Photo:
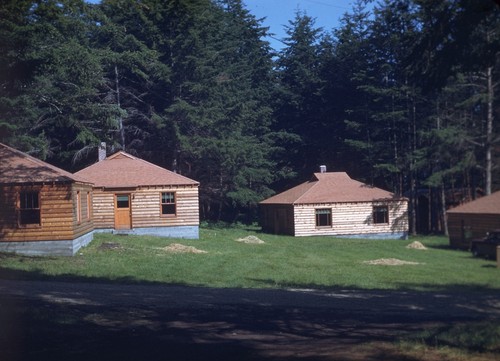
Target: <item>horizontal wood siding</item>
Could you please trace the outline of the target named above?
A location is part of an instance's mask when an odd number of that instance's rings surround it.
[[[111,229],[114,228],[114,192],[107,192],[100,189],[94,189],[92,202],[93,204],[93,215],[94,225],[96,229],[101,228]]]
[[[73,222],[74,234],[73,239],[80,237],[90,232],[94,229],[94,224],[92,216],[92,185],[81,184],[75,183],[77,184],[73,184],[72,194],[73,198]],[[78,221],[77,216],[77,201],[76,203],[77,192],[81,193],[80,194],[80,221]],[[87,194],[90,193],[90,204],[88,204],[88,199]],[[90,207],[90,217],[88,217],[88,207]]]
[[[182,226],[186,226],[199,225],[199,199],[197,186],[169,186],[167,187],[143,187],[133,190],[124,191],[95,189],[93,197],[93,210],[94,224],[96,228],[105,229],[114,229],[114,194],[125,193],[131,194],[132,228],[149,227]],[[161,216],[161,192],[175,192],[176,196],[176,216]]]
[[[154,187],[140,189],[133,193],[132,202],[132,222],[134,228],[145,227],[182,226],[199,225],[199,210],[198,187],[192,186],[187,187],[170,187],[166,188]],[[176,213],[175,216],[161,216],[161,192],[175,192]]]
[[[386,233],[396,233],[408,231],[407,201],[398,201],[394,202],[379,202],[373,203],[369,202],[343,203],[303,205],[295,205],[294,219],[295,227],[295,236],[332,235],[356,235]],[[389,206],[389,224],[373,224],[373,205],[385,205]],[[330,208],[332,211],[332,226],[324,227],[316,227],[316,221],[315,210],[321,208],[321,209]]]
[[[500,214],[479,214],[457,213],[448,213],[448,224],[450,247],[467,250],[470,248],[470,241],[475,238],[480,238],[484,237],[486,233],[494,229],[500,229]]]
[[[17,191],[14,187],[4,186],[0,186],[0,241],[5,241],[7,233],[16,228],[17,228],[17,216],[16,211]]]
[[[52,185],[28,186],[3,186],[0,190],[0,241],[42,241],[49,240],[53,241],[62,240],[72,240],[93,230],[93,223],[91,219],[78,223],[76,219],[76,192],[79,191],[83,194],[92,190],[90,186],[82,184],[50,184]],[[18,225],[17,207],[18,197],[18,193],[27,190],[36,190],[40,192],[40,209],[41,225],[36,225],[22,226]]]

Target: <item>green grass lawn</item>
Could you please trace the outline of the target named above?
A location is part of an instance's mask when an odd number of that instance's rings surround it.
[[[375,240],[343,239],[328,237],[310,237],[298,238],[260,233],[257,228],[201,228],[199,240],[170,239],[154,237],[122,236],[97,233],[93,242],[73,257],[30,257],[0,253],[0,278],[52,279],[73,281],[158,283],[216,287],[297,287],[312,288],[317,287],[340,288],[471,292],[485,290],[500,290],[500,270],[496,266],[496,262],[473,258],[469,252],[449,249],[447,237],[414,237],[408,240]],[[500,328],[495,320],[485,320],[476,323],[469,322],[443,327],[432,327],[424,333],[410,333],[387,346],[391,352],[401,355],[401,359],[442,360],[470,360],[479,361],[495,359],[499,348]],[[166,248],[173,244],[192,246],[207,253],[170,253]],[[415,263],[403,265],[373,265],[366,262],[381,259],[393,259]],[[245,244],[235,240],[248,236],[255,236],[266,242],[262,244]],[[405,246],[415,241],[421,242],[427,250],[409,249]]]
[[[106,234],[96,234],[93,242],[73,257],[29,257],[0,254],[0,277],[15,277],[40,278],[57,276],[69,279],[80,279],[128,282],[151,282],[216,287],[329,287],[375,289],[452,290],[465,290],[500,289],[500,272],[495,262],[473,258],[469,252],[448,249],[448,239],[444,237],[415,237],[408,240],[373,240],[343,239],[328,237],[303,237],[299,238],[265,234],[252,227],[240,228],[201,228],[199,240],[172,239],[142,236],[121,236]],[[164,248],[174,243],[179,243],[208,252],[199,254],[185,253],[170,253]],[[419,264],[397,266],[373,265],[364,262],[390,258]],[[244,244],[235,240],[252,234],[263,240],[265,244]],[[406,245],[416,240],[426,246],[427,250],[407,249]]]

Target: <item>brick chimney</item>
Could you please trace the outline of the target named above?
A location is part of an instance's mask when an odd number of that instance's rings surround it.
[[[105,159],[106,157],[106,144],[105,142],[101,142],[98,148],[98,160],[99,162]]]

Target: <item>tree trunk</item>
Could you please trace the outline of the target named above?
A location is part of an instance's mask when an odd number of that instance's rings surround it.
[[[115,65],[114,69],[115,73],[115,89],[117,106],[119,110],[121,112],[120,94],[119,77],[118,68],[116,64]],[[123,118],[120,112],[118,119],[118,122],[120,141],[121,146],[124,151],[125,149],[125,135],[123,123]]]
[[[442,183],[440,188],[441,208],[441,215],[442,219],[443,231],[445,236],[449,236],[447,219],[446,212],[446,199],[444,183]]]
[[[410,194],[411,192],[410,203],[410,216],[411,218],[410,223],[411,233],[413,236],[417,235],[417,199],[416,201],[417,193],[414,175],[412,174],[411,184],[410,189],[411,187]]]
[[[412,235],[417,235],[417,202],[416,198],[418,195],[416,181],[416,165],[415,156],[417,147],[416,112],[415,98],[413,95],[412,100],[412,109],[411,107],[412,114],[411,125],[412,123],[411,142],[411,152],[413,155],[410,165],[411,189],[411,202],[412,206],[411,223]]]
[[[493,119],[494,118],[493,111],[494,90],[493,81],[493,69],[490,65],[487,70],[487,113],[486,146],[486,167],[485,194],[487,195],[491,194],[492,182],[492,153]]]

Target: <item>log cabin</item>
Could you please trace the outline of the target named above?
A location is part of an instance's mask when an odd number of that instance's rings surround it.
[[[75,175],[89,180],[94,184],[93,193],[93,215],[95,231],[126,234],[147,235],[195,239],[199,238],[199,207],[198,182],[176,173],[143,160],[123,151],[120,151],[108,157],[99,155],[99,161],[90,166],[79,171]]]
[[[485,237],[487,232],[500,228],[500,190],[487,196],[482,197],[470,202],[458,206],[447,211],[447,216],[450,246],[454,248],[466,250],[470,249],[472,239]]]
[[[408,235],[408,199],[401,197],[397,197],[392,193],[363,183],[352,179],[344,172],[326,172],[326,167],[322,166],[320,174],[315,172],[311,180],[283,192],[260,202],[260,221],[263,231],[271,233],[298,236],[333,236],[351,238],[395,239],[406,239]]]
[[[79,249],[92,241],[94,228],[92,217],[92,184],[86,180],[26,154],[0,143],[0,251],[17,253],[29,255],[74,255]]]

